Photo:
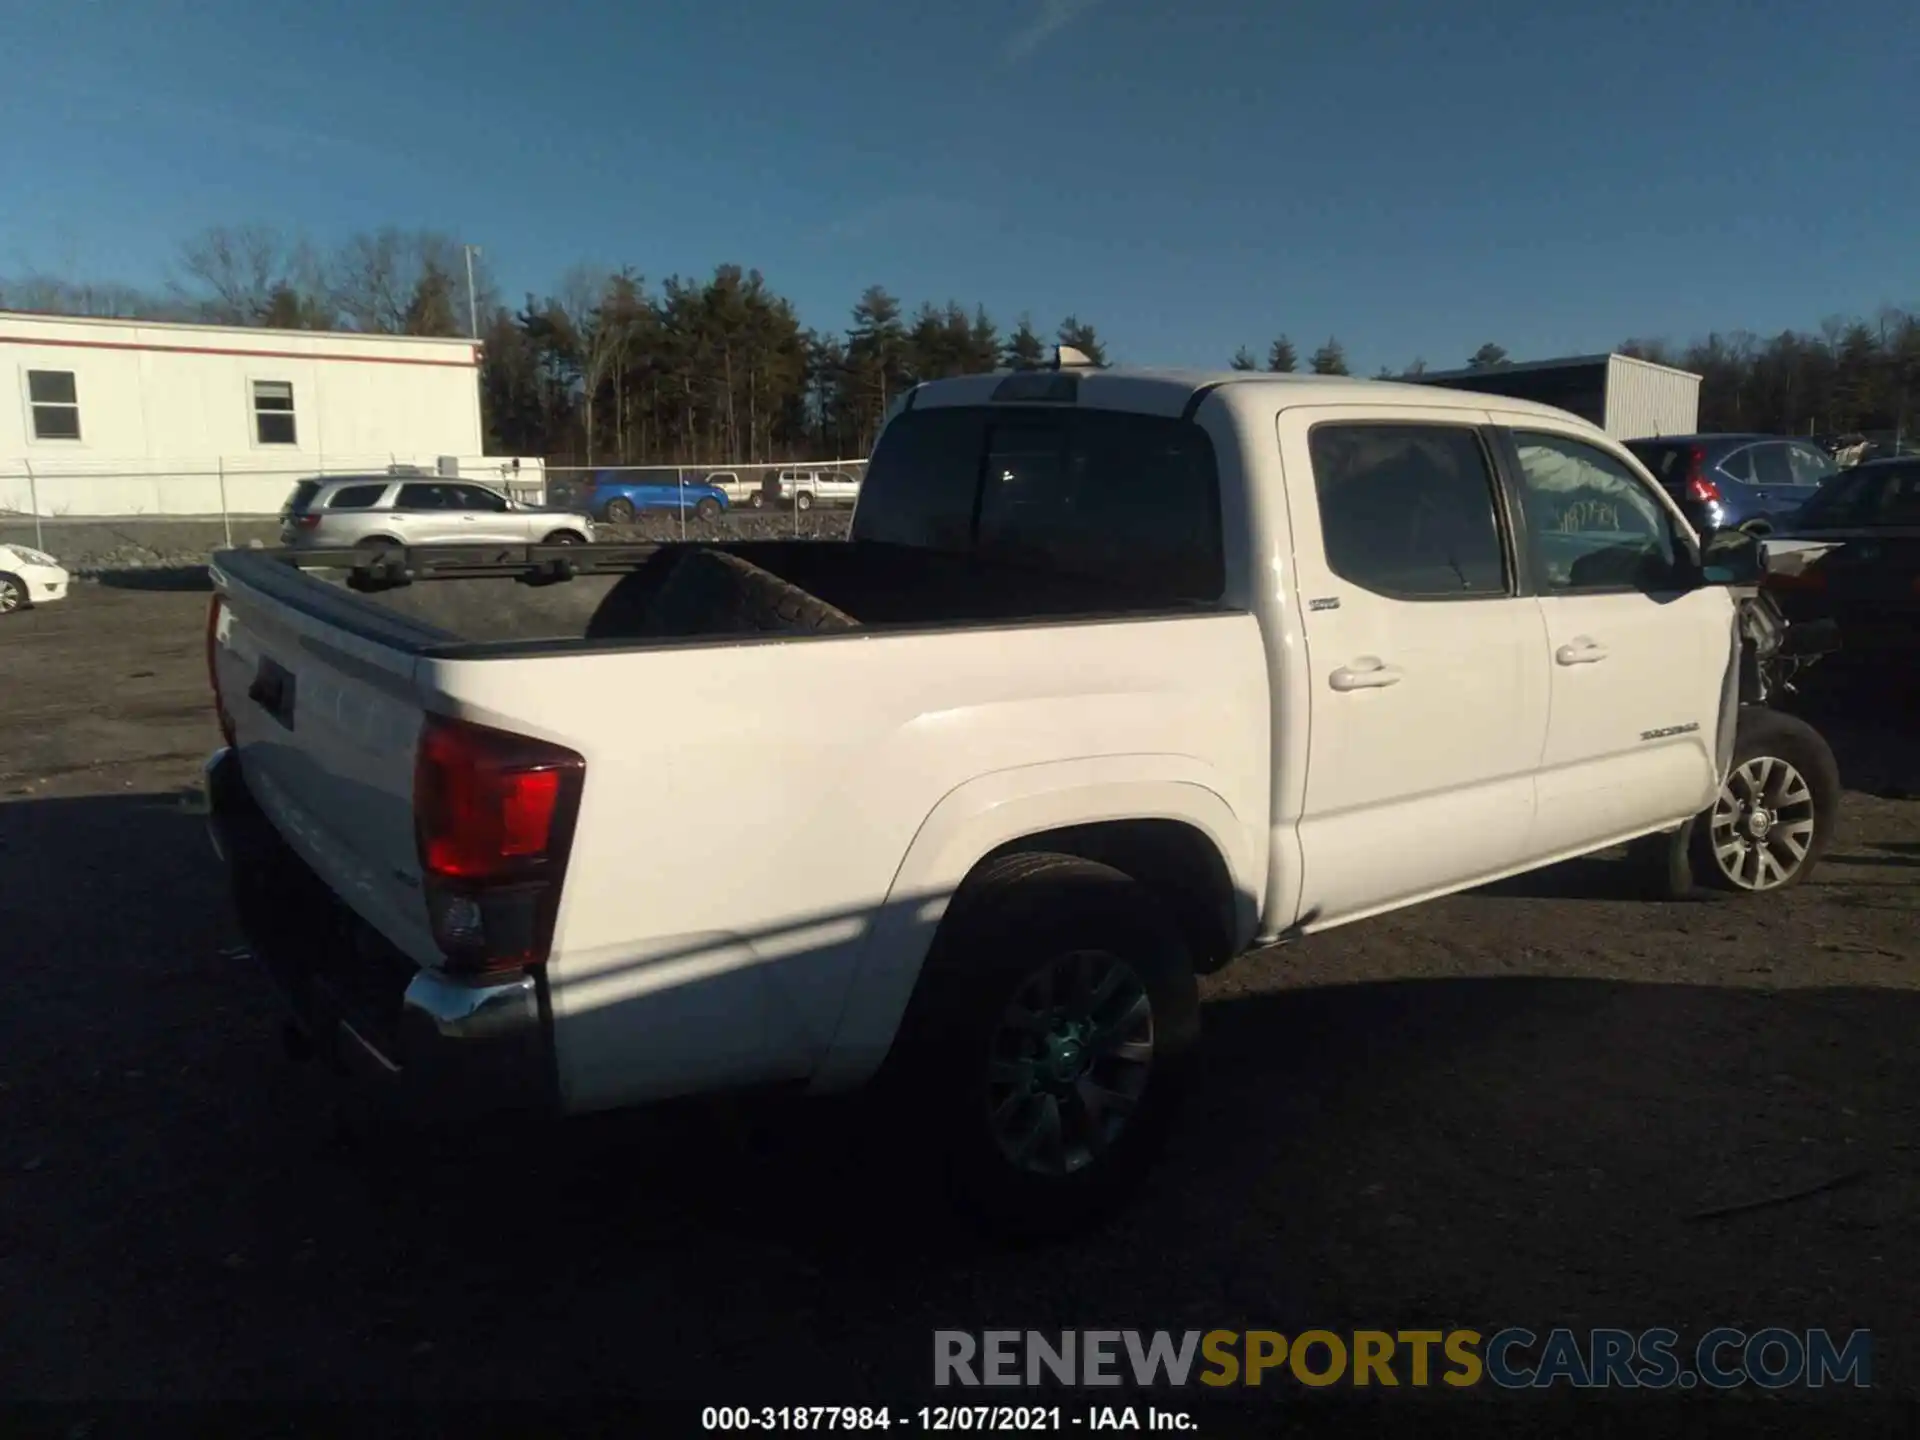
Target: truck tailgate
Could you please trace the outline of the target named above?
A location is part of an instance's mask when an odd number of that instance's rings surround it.
[[[440,958],[428,926],[414,831],[412,803],[414,759],[423,713],[414,693],[414,656],[367,633],[355,633],[216,571],[217,590],[210,619],[209,663],[248,790],[281,836],[339,898],[420,965]],[[417,628],[395,617],[396,633]]]

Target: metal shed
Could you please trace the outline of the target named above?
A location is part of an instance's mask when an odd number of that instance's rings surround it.
[[[1698,427],[1700,375],[1614,353],[1601,354],[1405,376],[1411,382],[1546,403],[1586,419],[1620,440],[1695,433]]]

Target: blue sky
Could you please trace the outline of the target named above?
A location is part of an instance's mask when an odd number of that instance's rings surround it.
[[[1815,327],[1823,316],[1920,302],[1919,7],[1910,0],[1562,0],[1241,0],[703,0],[699,4],[348,0],[296,7],[235,0],[11,1],[0,15],[0,51],[12,59],[0,99],[0,274],[35,270],[154,284],[182,239],[209,223],[265,222],[324,241],[384,224],[438,228],[482,246],[505,295],[549,288],[573,262],[632,266],[651,280],[731,261],[759,268],[812,325],[839,327],[862,287],[880,282],[907,301],[980,300],[1003,322],[1025,309],[1048,329],[1069,310],[1098,325],[1117,358],[1139,363],[1216,364],[1284,329],[1304,352],[1333,332],[1364,371],[1421,357],[1439,369],[1491,338],[1519,359],[1604,348],[1627,336]]]

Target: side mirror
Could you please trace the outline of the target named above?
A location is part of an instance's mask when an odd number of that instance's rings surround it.
[[[1762,541],[1757,537],[1743,530],[1717,531],[1703,546],[1701,557],[1701,583],[1710,586],[1742,586],[1758,584],[1763,568]]]

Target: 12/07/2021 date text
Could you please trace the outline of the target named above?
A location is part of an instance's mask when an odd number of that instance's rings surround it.
[[[1198,1428],[1187,1413],[1149,1407],[1115,1406],[1090,1407],[1084,1411],[1056,1406],[939,1405],[897,1410],[885,1406],[787,1406],[775,1407],[711,1406],[702,1409],[702,1428],[711,1432],[827,1432],[898,1431],[909,1434],[1117,1431],[1192,1432]]]

